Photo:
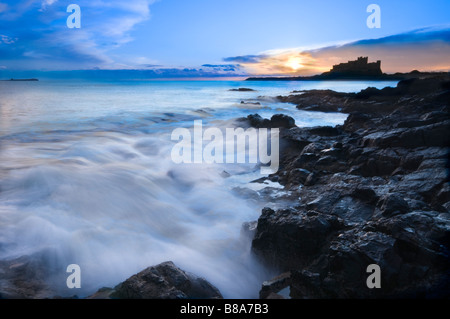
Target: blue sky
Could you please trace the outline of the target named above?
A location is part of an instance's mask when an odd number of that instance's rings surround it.
[[[400,72],[409,68],[441,70],[448,70],[450,63],[446,61],[450,55],[450,0],[398,0],[394,1],[376,0],[313,1],[291,0],[111,0],[26,0],[10,1],[0,0],[0,70],[52,70],[117,69],[182,70],[187,68],[213,74],[303,74],[316,73],[330,67],[333,63],[356,57],[355,54],[369,55],[371,60],[381,59],[387,71],[395,71],[396,64]],[[66,9],[71,2],[81,6],[81,29],[69,29],[66,25],[67,14]],[[366,7],[374,2],[381,7],[381,29],[369,29],[366,25],[367,16]],[[241,63],[246,57],[248,63]]]

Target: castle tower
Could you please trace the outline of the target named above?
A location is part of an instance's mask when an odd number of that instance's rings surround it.
[[[368,63],[368,57],[359,57],[353,61],[349,61],[346,63],[342,63],[333,66],[329,73],[331,75],[337,75],[345,77],[369,76],[373,76],[382,75],[381,66],[381,60],[377,60],[376,62]]]

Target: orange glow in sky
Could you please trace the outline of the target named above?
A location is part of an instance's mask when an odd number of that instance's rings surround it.
[[[450,42],[437,41],[428,43],[403,43],[396,45],[391,44],[387,45],[382,44],[369,46],[359,45],[340,45],[332,46],[311,50],[297,49],[275,50],[262,53],[260,58],[256,61],[240,64],[249,74],[273,76],[306,76],[318,74],[328,71],[336,64],[353,60],[360,56],[369,56],[369,62],[380,60],[383,73],[408,72],[413,70],[426,71],[450,71]]]
[[[303,67],[302,63],[302,59],[299,57],[294,57],[296,56],[289,58],[286,64],[287,66],[291,68],[295,71],[296,71]]]

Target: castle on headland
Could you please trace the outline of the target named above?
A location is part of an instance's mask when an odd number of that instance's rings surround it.
[[[423,76],[427,74],[436,74],[434,73],[426,73],[415,71],[407,73],[384,74],[381,69],[381,61],[379,60],[375,62],[368,63],[368,57],[359,57],[355,60],[346,62],[347,63],[341,63],[333,66],[331,70],[320,74],[309,76],[281,77],[253,77],[246,79],[250,81],[263,81],[267,80],[274,81],[301,81],[334,80],[393,80],[398,81],[414,77]]]
[[[354,61],[349,61],[346,63],[341,63],[333,66],[333,68],[327,73],[331,75],[359,76],[375,76],[382,75],[381,66],[381,61],[379,60],[375,62],[368,63],[368,57],[359,57]]]

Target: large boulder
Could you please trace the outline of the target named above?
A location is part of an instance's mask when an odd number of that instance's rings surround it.
[[[251,127],[260,128],[273,128],[288,129],[296,126],[295,121],[292,117],[282,114],[276,114],[272,116],[270,120],[262,118],[259,114],[251,114],[244,118],[238,119],[241,121],[247,121]]]
[[[204,279],[193,274],[184,271],[179,268],[172,262],[168,261],[155,266],[149,267],[119,284],[114,289],[108,288],[102,288],[89,298],[134,299],[219,299],[223,298],[218,289]]]
[[[323,246],[327,241],[335,232],[343,227],[341,220],[335,216],[323,214],[313,211],[304,212],[293,209],[282,209],[275,211],[270,208],[264,208],[258,222],[256,232],[252,244],[253,251],[264,260],[268,263],[285,270],[303,264],[320,253]]]
[[[276,114],[272,116],[270,121],[271,123],[271,127],[274,128],[291,128],[297,126],[295,125],[295,121],[292,117],[282,114]]]
[[[249,88],[235,88],[233,89],[229,89],[229,91],[244,92],[253,92],[256,90]]]

